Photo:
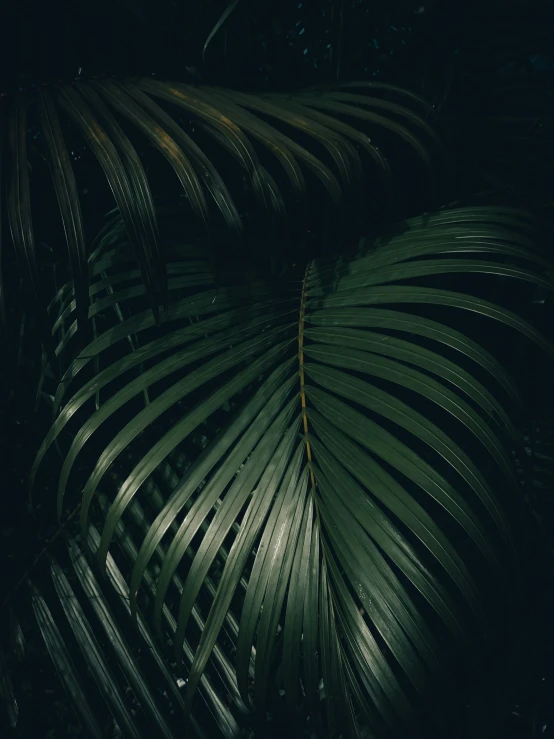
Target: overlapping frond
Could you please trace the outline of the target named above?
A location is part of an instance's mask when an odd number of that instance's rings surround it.
[[[290,96],[256,95],[145,78],[124,82],[105,80],[78,81],[26,93],[5,106],[0,124],[0,142],[7,141],[0,151],[2,181],[7,193],[10,230],[26,284],[41,319],[50,364],[54,367],[54,351],[49,342],[37,251],[40,236],[35,234],[30,204],[34,178],[29,173],[29,146],[48,162],[64,230],[75,287],[79,322],[84,329],[88,307],[88,279],[82,206],[66,135],[70,128],[72,142],[78,134],[99,163],[118,207],[145,286],[149,304],[158,322],[160,305],[168,305],[166,259],[159,249],[159,235],[151,188],[135,139],[137,130],[144,141],[162,154],[179,180],[193,215],[208,229],[212,215],[208,201],[213,201],[227,227],[240,234],[243,227],[228,178],[220,173],[211,159],[222,150],[235,160],[261,207],[283,216],[291,197],[285,193],[289,186],[294,198],[303,195],[306,171],[312,172],[334,203],[340,202],[345,187],[361,188],[361,150],[368,153],[382,175],[386,198],[390,202],[390,171],[384,151],[377,144],[381,131],[387,129],[413,147],[425,165],[429,165],[429,148],[439,145],[421,110],[412,110],[414,99],[405,93],[401,104],[341,91]],[[198,131],[213,142],[209,155],[199,144]],[[385,86],[378,93],[402,95],[402,91]],[[267,169],[266,160],[278,166],[274,175]],[[4,296],[0,285],[0,306]]]
[[[77,542],[69,537],[64,560],[71,563],[68,576],[56,559],[52,559],[49,570],[50,580],[40,589],[30,582],[31,605],[39,628],[63,685],[74,704],[80,722],[90,737],[104,737],[108,724],[104,711],[98,709],[98,698],[106,704],[118,727],[129,737],[157,736],[170,738],[178,735],[176,716],[185,712],[180,687],[185,681],[171,673],[163,653],[142,616],[137,621],[138,648],[136,637],[129,641],[128,630],[130,625],[129,592],[124,577],[111,556],[107,560],[108,588],[97,579]],[[239,736],[239,726],[218,690],[209,677],[204,674],[199,687],[201,699],[222,736],[229,738]],[[190,736],[204,737],[204,732],[192,715],[189,725]],[[75,645],[88,668],[87,673],[80,672],[74,661]],[[90,527],[88,546],[93,552],[98,545],[98,534],[95,528]],[[185,645],[186,656],[191,659],[191,648]],[[132,692],[133,700],[129,700],[129,687]],[[166,625],[171,628],[172,622],[170,617]],[[61,610],[63,617],[53,615]]]

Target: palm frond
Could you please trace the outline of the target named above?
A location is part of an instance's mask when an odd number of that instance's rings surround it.
[[[129,736],[143,737],[146,731],[156,736],[171,737],[178,735],[172,715],[185,708],[177,680],[169,671],[162,653],[142,617],[138,619],[139,649],[133,640],[131,647],[124,632],[125,614],[130,618],[128,590],[121,572],[110,555],[107,564],[112,599],[106,597],[105,587],[101,587],[76,541],[70,538],[66,541],[66,553],[78,583],[78,589],[73,587],[57,561],[53,558],[50,568],[51,609],[44,595],[31,583],[32,607],[47,647],[63,684],[77,711],[79,720],[90,736],[104,737],[106,729],[106,714],[99,710],[96,691],[102,696],[117,724]],[[229,738],[239,736],[239,727],[209,679],[205,676],[200,686],[200,694],[222,735]],[[92,680],[79,672],[71,655],[74,639],[89,669]],[[91,526],[88,545],[93,552],[98,545],[98,532]],[[190,725],[192,736],[205,736],[193,716]],[[65,619],[54,618],[52,614],[61,606]],[[127,693],[130,687],[135,703],[130,703]],[[115,591],[117,601],[114,608],[113,596]],[[159,698],[165,691],[165,701]]]
[[[281,216],[305,190],[304,169],[312,171],[334,203],[341,202],[344,187],[357,193],[361,182],[362,163],[357,146],[369,154],[381,174],[386,200],[390,207],[391,190],[389,166],[383,151],[367,135],[384,127],[408,142],[428,165],[428,143],[436,148],[438,141],[421,114],[403,105],[368,99],[367,95],[337,92],[294,96],[254,95],[227,90],[145,79],[123,82],[104,80],[79,81],[26,93],[7,106],[6,122],[1,121],[0,140],[8,131],[7,166],[1,167],[8,198],[8,218],[17,257],[44,332],[49,361],[55,371],[54,348],[50,343],[45,307],[30,203],[34,177],[29,175],[29,144],[48,163],[61,216],[75,288],[80,323],[86,322],[88,306],[86,254],[83,215],[68,145],[77,132],[100,164],[121,216],[146,288],[146,295],[157,322],[163,319],[158,310],[168,302],[165,257],[161,252],[152,191],[135,138],[135,130],[166,158],[179,180],[194,217],[208,229],[212,218],[207,195],[213,200],[227,227],[240,236],[243,225],[226,177],[222,177],[211,159],[220,150],[231,155],[244,173],[260,206]],[[197,129],[216,144],[209,157],[199,145]],[[274,176],[261,161],[276,159],[280,166]],[[339,118],[352,118],[369,129],[362,132]],[[367,112],[371,107],[382,108],[385,116]],[[295,197],[286,196],[287,181]],[[293,140],[300,134],[302,145]],[[0,286],[0,307],[4,296]],[[428,140],[420,144],[420,135]]]
[[[483,629],[493,610],[485,588],[495,582],[510,608],[517,608],[517,551],[508,510],[521,493],[510,451],[521,443],[510,413],[520,403],[517,391],[499,359],[484,346],[448,324],[456,313],[479,316],[523,334],[553,357],[554,349],[525,319],[484,298],[458,292],[435,280],[465,273],[553,287],[541,274],[548,262],[532,240],[532,224],[525,214],[509,209],[469,208],[439,212],[408,220],[379,239],[363,240],[356,258],[316,261],[277,285],[255,280],[251,285],[216,290],[205,255],[196,246],[169,244],[169,299],[164,326],[156,328],[139,271],[130,269],[126,252],[115,249],[115,237],[106,232],[92,260],[89,317],[97,318],[97,338],[71,358],[76,309],[73,287],[60,291],[50,310],[59,314],[53,334],[64,373],[54,399],[55,419],[32,468],[32,482],[55,441],[63,452],[57,502],[58,518],[78,502],[82,541],[88,541],[103,572],[117,562],[134,620],[150,620],[160,644],[172,643],[174,662],[187,666],[186,711],[213,665],[238,711],[266,712],[285,709],[288,719],[324,728],[327,736],[356,735],[361,724],[402,733],[425,721],[438,727],[436,689],[448,690],[449,663],[444,656],[444,644],[471,645],[473,629]],[[179,453],[184,459],[168,494],[156,492],[155,479]],[[443,321],[421,314],[437,312]]]
[[[0,694],[3,704],[6,708],[8,716],[8,720],[11,728],[15,728],[18,719],[19,709],[12,681],[4,652],[0,650]]]
[[[230,0],[227,6],[217,21],[207,38],[204,44],[202,51],[202,59],[204,60],[205,55],[207,48],[209,44],[213,38],[223,25],[236,6],[240,0]]]

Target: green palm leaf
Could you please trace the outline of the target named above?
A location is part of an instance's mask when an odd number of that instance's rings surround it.
[[[85,324],[89,307],[87,290],[88,278],[82,219],[82,208],[65,138],[67,125],[75,127],[99,163],[113,195],[145,287],[148,302],[158,323],[163,317],[158,310],[169,303],[166,268],[159,244],[159,234],[151,189],[140,155],[125,129],[137,129],[146,141],[162,154],[176,174],[194,216],[208,230],[212,216],[208,202],[208,193],[227,226],[241,236],[242,221],[225,179],[195,140],[195,127],[233,157],[244,172],[261,207],[283,216],[291,201],[281,192],[282,184],[260,163],[260,155],[267,152],[280,163],[296,197],[305,191],[304,167],[312,171],[335,203],[341,202],[344,186],[361,185],[362,163],[356,145],[367,151],[383,175],[385,189],[390,202],[390,172],[384,153],[362,133],[336,116],[356,117],[360,122],[385,126],[417,148],[422,155],[426,149],[418,140],[422,133],[436,145],[437,141],[419,112],[410,111],[407,107],[383,104],[386,113],[407,118],[405,126],[380,115],[378,120],[363,108],[372,105],[363,94],[349,95],[348,104],[341,104],[326,92],[316,98],[326,112],[319,112],[310,95],[296,102],[276,95],[253,95],[216,88],[199,88],[175,82],[140,79],[131,82],[95,81],[60,85],[16,99],[0,122],[0,142],[8,132],[8,167],[1,167],[8,198],[8,217],[15,249],[43,329],[45,345],[50,365],[56,370],[55,355],[47,326],[46,305],[40,283],[40,272],[30,207],[33,179],[29,177],[28,120],[38,105],[38,132],[33,146],[49,163],[69,253],[79,324]],[[326,151],[328,162],[309,151],[310,142]],[[309,141],[303,147],[293,140],[297,132]],[[3,303],[3,290],[0,285],[0,307]],[[174,115],[183,115],[186,120],[180,122]],[[157,99],[172,110],[162,108]]]
[[[513,583],[519,565],[505,498],[520,495],[510,451],[520,443],[508,409],[520,400],[499,360],[480,344],[442,322],[417,315],[417,306],[441,306],[477,314],[522,333],[553,356],[554,350],[522,317],[483,298],[416,283],[446,273],[475,273],[552,287],[540,273],[548,262],[533,244],[529,219],[518,211],[468,208],[411,219],[380,239],[361,243],[356,258],[312,263],[280,284],[214,289],[201,252],[173,244],[165,324],[157,328],[145,304],[140,272],[129,268],[126,255],[113,249],[115,236],[106,231],[91,264],[90,311],[103,327],[91,344],[71,359],[71,333],[76,307],[71,290],[61,291],[50,309],[59,313],[53,333],[66,368],[54,400],[55,420],[32,469],[33,480],[54,442],[64,451],[58,490],[58,517],[78,500],[83,541],[95,530],[93,551],[103,571],[119,551],[125,552],[130,613],[139,623],[150,618],[161,645],[171,639],[174,661],[187,669],[186,711],[213,666],[239,711],[254,711],[263,718],[282,690],[290,721],[309,721],[334,737],[364,724],[404,732],[437,709],[432,689],[448,685],[444,643],[470,644],[472,629],[485,627],[491,609],[482,581]],[[184,461],[168,492],[157,491],[155,479],[179,453]],[[506,592],[507,608],[516,608],[517,592]],[[92,457],[85,452],[92,442],[98,450]],[[346,157],[347,147],[333,149]]]
[[[106,716],[99,707],[95,694],[96,688],[118,725],[124,728],[126,736],[175,736],[177,731],[173,721],[167,717],[167,707],[160,709],[161,684],[175,709],[184,710],[184,704],[174,677],[168,669],[163,656],[143,618],[138,619],[140,638],[155,666],[152,674],[145,674],[135,656],[136,644],[130,647],[122,629],[128,607],[128,590],[121,572],[110,555],[107,562],[111,592],[118,598],[120,607],[114,610],[113,601],[98,582],[78,544],[72,539],[67,540],[67,551],[79,584],[79,589],[73,588],[57,561],[52,559],[50,571],[54,594],[50,599],[53,608],[49,607],[46,597],[31,584],[33,610],[48,649],[65,688],[83,725],[91,736],[105,736]],[[222,735],[230,739],[239,735],[239,727],[208,678],[204,677],[198,690]],[[90,671],[87,676],[78,672],[71,654],[73,636]],[[99,540],[97,529],[90,527],[88,545],[93,552],[97,548]],[[126,696],[126,685],[131,688],[140,708],[139,717]],[[191,717],[190,728],[192,737],[205,737],[195,718]],[[53,618],[52,612],[60,603],[66,619]],[[191,649],[186,646],[187,656],[191,660]],[[91,605],[92,613],[86,614]],[[56,607],[56,595],[60,602]]]
[[[19,712],[19,708],[15,694],[11,677],[8,667],[6,658],[3,651],[0,651],[0,695],[5,706],[6,706],[10,726],[13,730],[17,724]]]
[[[33,598],[32,602],[34,613],[51,657],[65,687],[78,710],[79,718],[91,737],[102,737],[102,731],[89,701],[70,654],[49,609],[47,603],[35,587],[33,591]]]

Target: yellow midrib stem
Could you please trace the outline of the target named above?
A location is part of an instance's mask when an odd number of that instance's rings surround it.
[[[308,424],[306,408],[304,362],[303,342],[304,344],[304,322],[307,297],[307,287],[309,271],[312,265],[311,260],[307,266],[303,281],[300,305],[299,326],[298,342],[299,352],[299,365],[300,395],[306,450],[308,460],[312,490],[315,490],[315,480],[312,468],[312,455],[310,442],[308,436]]]

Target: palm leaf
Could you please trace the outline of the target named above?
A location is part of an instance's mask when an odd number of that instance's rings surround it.
[[[9,724],[12,729],[16,727],[19,713],[19,709],[5,655],[3,651],[0,651],[0,695],[7,710]]]
[[[204,60],[205,55],[207,47],[220,28],[222,27],[228,17],[237,5],[239,0],[230,0],[227,6],[219,18],[214,27],[208,36],[204,44],[202,52],[202,59]]]
[[[109,593],[98,582],[76,540],[67,539],[66,550],[79,584],[79,590],[73,588],[57,561],[52,559],[50,571],[53,586],[52,609],[45,598],[31,583],[33,609],[38,625],[60,677],[81,722],[91,736],[105,736],[106,706],[120,727],[124,727],[126,736],[176,736],[176,728],[166,705],[160,708],[161,684],[173,706],[172,713],[184,709],[184,704],[174,676],[170,672],[162,655],[143,619],[139,617],[138,626],[142,644],[156,668],[147,676],[135,656],[137,649],[135,643],[130,647],[122,629],[128,607],[128,590],[121,572],[110,555],[107,562],[111,594],[117,597],[120,607],[115,609]],[[208,679],[204,677],[200,686],[200,694],[222,735],[229,738],[238,736],[238,725]],[[86,675],[80,674],[71,655],[73,637],[77,643],[93,678],[92,683]],[[137,717],[126,696],[125,683],[131,688],[141,712]],[[98,532],[91,526],[88,545],[93,552],[98,545]],[[193,716],[190,735],[203,738],[204,734]],[[54,618],[52,614],[60,603],[66,619]],[[96,687],[105,702],[103,711],[95,693]],[[92,614],[86,613],[92,604]]]
[[[28,120],[38,105],[36,142],[32,147],[49,163],[68,248],[79,321],[86,321],[88,306],[88,278],[80,200],[66,140],[67,125],[75,127],[99,163],[113,195],[140,270],[149,304],[158,323],[163,318],[158,307],[168,305],[166,258],[161,252],[152,192],[139,154],[123,125],[136,130],[166,158],[178,178],[195,217],[207,230],[212,217],[206,195],[210,195],[227,226],[240,236],[242,229],[241,218],[226,182],[210,158],[195,141],[195,126],[214,141],[217,147],[230,154],[245,172],[260,206],[283,217],[292,200],[282,193],[283,185],[260,162],[260,155],[266,152],[280,164],[297,197],[305,192],[304,167],[312,171],[335,203],[341,202],[344,186],[355,192],[352,186],[361,184],[362,163],[356,145],[367,151],[380,170],[390,206],[390,169],[384,154],[364,133],[337,118],[345,116],[386,127],[418,149],[422,156],[426,148],[418,142],[421,133],[437,145],[436,139],[420,114],[376,99],[373,105],[383,107],[390,116],[401,114],[407,121],[401,125],[381,115],[378,120],[364,109],[373,104],[362,94],[350,95],[347,103],[338,103],[339,92],[290,99],[275,95],[258,96],[215,88],[199,88],[179,83],[140,79],[130,82],[94,81],[61,85],[16,99],[7,109],[6,121],[0,120],[0,141],[7,127],[9,146],[8,167],[1,168],[8,196],[8,218],[17,256],[42,327],[49,363],[55,369],[55,353],[50,339],[30,206],[32,180],[29,176]],[[323,159],[305,147],[312,144],[326,153]],[[298,132],[309,141],[303,146],[293,140]],[[0,285],[0,308],[4,316],[3,291]],[[173,107],[171,112],[162,108],[155,99]],[[173,117],[175,109],[186,121]],[[315,109],[323,105],[324,114]]]
[[[78,711],[79,719],[91,737],[102,737],[102,730],[90,704],[87,695],[70,654],[48,607],[44,599],[37,589],[33,587],[33,610],[48,650],[64,686]]]
[[[88,285],[86,269],[86,248],[79,200],[73,171],[70,164],[68,151],[65,145],[56,109],[49,91],[42,91],[40,98],[40,114],[41,126],[50,160],[50,164],[68,246],[78,309],[78,322],[80,330],[85,331],[88,317]]]
[[[458,312],[471,312],[520,332],[552,356],[554,349],[526,320],[486,299],[416,283],[447,273],[465,273],[551,286],[541,273],[547,262],[532,240],[532,222],[516,210],[467,208],[411,219],[381,238],[362,242],[355,258],[313,262],[278,285],[256,280],[251,286],[215,289],[201,251],[173,243],[165,326],[156,329],[152,313],[144,309],[145,290],[138,270],[130,270],[125,253],[114,250],[115,236],[106,232],[91,261],[91,310],[104,329],[72,360],[70,339],[76,307],[68,288],[51,305],[60,315],[53,333],[66,368],[55,397],[55,420],[32,469],[33,480],[55,441],[64,451],[58,491],[58,517],[78,499],[83,542],[97,529],[91,549],[103,571],[120,551],[125,552],[130,612],[137,621],[150,618],[161,645],[171,639],[174,660],[187,668],[186,710],[208,673],[218,675],[238,709],[265,715],[283,696],[289,720],[306,721],[333,736],[364,724],[404,732],[437,710],[434,689],[447,690],[449,666],[442,653],[448,640],[470,646],[472,630],[492,617],[483,582],[512,583],[519,564],[505,497],[515,499],[520,491],[509,450],[521,443],[509,413],[519,405],[517,392],[499,361],[485,347],[442,322],[417,315],[418,306],[446,306]],[[184,460],[168,493],[156,492],[155,478],[181,453]],[[517,592],[505,590],[506,608],[516,608]],[[92,441],[97,452],[85,453]]]

